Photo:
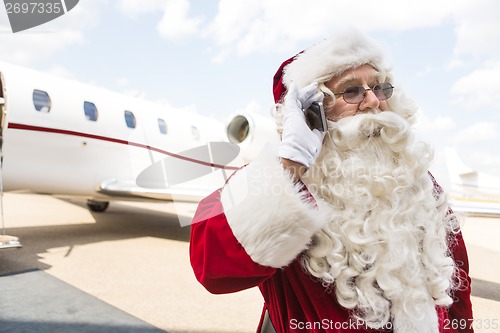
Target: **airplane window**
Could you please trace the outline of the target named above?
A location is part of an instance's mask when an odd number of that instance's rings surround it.
[[[166,120],[164,120],[160,118],[158,118],[158,123],[159,129],[161,134],[167,134],[167,125],[165,121]]]
[[[135,128],[136,126],[136,119],[133,113],[129,111],[125,111],[124,113],[126,125],[130,128]]]
[[[96,107],[94,103],[89,102],[85,101],[84,104],[84,111],[86,119],[92,121],[97,121],[98,116],[98,112]]]
[[[46,113],[50,112],[51,106],[51,100],[47,92],[35,89],[34,91],[33,89],[33,101],[35,108],[37,111]]]

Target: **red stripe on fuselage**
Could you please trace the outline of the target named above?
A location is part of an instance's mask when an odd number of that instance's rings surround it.
[[[191,158],[170,152],[157,148],[147,145],[124,140],[113,138],[97,135],[86,133],[67,130],[44,127],[36,126],[14,123],[9,123],[8,126],[9,129],[13,129],[30,131],[50,133],[83,137],[98,140],[127,145],[133,146],[146,149],[160,153],[169,156],[190,162],[202,165],[218,168],[220,169],[235,170],[240,168],[234,167],[221,165],[207,162]]]

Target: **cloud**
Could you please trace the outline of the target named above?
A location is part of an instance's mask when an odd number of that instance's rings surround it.
[[[438,116],[432,119],[427,116],[421,112],[419,116],[418,120],[415,126],[419,132],[429,132],[431,133],[436,132],[447,131],[455,129],[456,125],[454,121],[451,117],[442,116]]]
[[[456,6],[456,2],[449,0],[439,2],[428,0],[405,2],[394,0],[385,1],[383,7],[377,2],[367,0],[335,2],[328,0],[316,0],[312,6],[310,2],[288,0],[260,1],[244,0],[236,2],[232,0],[220,0],[217,14],[214,20],[209,24],[206,34],[219,46],[221,53],[228,54],[228,49],[239,55],[244,55],[255,52],[264,53],[275,51],[287,51],[296,50],[297,46],[304,42],[315,41],[326,36],[340,27],[356,25],[361,28],[372,31],[379,30],[394,30],[398,31],[421,27],[436,26],[452,16],[450,9]]]
[[[500,94],[500,61],[488,63],[484,66],[486,67],[474,71],[467,75],[462,77],[454,83],[451,89],[451,95],[455,98],[454,103],[459,106],[472,110],[487,109],[494,109],[499,110],[500,106],[497,101],[497,98]]]
[[[433,142],[433,146],[437,147],[441,145],[443,141],[443,138],[447,138],[453,133],[456,128],[456,124],[453,118],[446,116],[438,115],[431,118],[425,113],[421,110],[419,110],[417,122],[414,126],[418,137],[427,142]]]
[[[49,58],[53,54],[59,50],[64,48],[69,45],[83,42],[83,34],[78,31],[69,29],[60,32],[32,33],[28,33],[6,34],[0,37],[2,47],[0,50],[0,58],[5,61],[20,65],[30,65],[40,60]]]
[[[193,17],[189,16],[190,0],[143,0],[139,1],[135,0],[119,0],[116,8],[126,15],[133,18],[141,14],[158,11],[163,12],[163,16],[157,26],[158,33],[164,38],[173,41],[182,41],[199,33],[199,28],[203,21],[201,18]]]
[[[190,5],[189,0],[171,0],[166,3],[163,19],[162,18],[157,27],[157,29],[161,36],[170,40],[176,41],[180,41],[199,32],[199,27],[202,22],[201,18],[190,18],[188,15]]]
[[[53,66],[43,72],[50,74],[51,75],[52,75],[68,79],[75,80],[75,76],[73,72],[62,66],[58,65],[53,65]]]
[[[79,5],[66,14],[56,19],[45,24],[26,31],[14,34],[9,32],[11,31],[6,13],[0,10],[0,30],[5,32],[0,35],[0,41],[2,44],[0,51],[0,59],[20,65],[28,65],[45,60],[58,51],[72,45],[84,42],[85,38],[84,30],[93,28],[97,23],[99,19],[99,9],[101,5],[100,0],[86,0],[84,5]]]
[[[140,0],[142,1],[134,0],[117,0],[116,6],[121,12],[130,17],[134,17],[140,14],[155,11],[161,10],[165,9],[168,0]]]
[[[481,111],[499,110],[500,106],[495,99],[500,93],[500,42],[500,25],[498,21],[498,12],[500,12],[500,2],[493,0],[481,0],[473,2],[460,0],[460,5],[454,9],[454,19],[456,26],[456,44],[453,51],[453,57],[448,65],[448,70],[469,71],[453,83],[450,93],[453,99],[453,104],[470,110]]]
[[[355,2],[344,1],[318,0],[312,5],[308,2],[296,0],[276,0],[272,1],[256,0],[220,0],[216,16],[206,27],[204,36],[210,38],[218,46],[215,57],[219,63],[231,55],[245,56],[252,53],[289,52],[296,51],[299,45],[307,45],[327,36],[340,27],[355,25],[360,28],[370,31],[401,31],[438,26],[451,22],[455,25],[456,37],[456,45],[454,49],[454,59],[450,59],[450,69],[455,68],[464,62],[460,58],[466,55],[482,56],[487,55],[494,57],[500,55],[500,26],[497,13],[500,12],[500,2],[493,0],[480,0],[472,2],[468,0],[451,0],[437,1],[433,0],[409,1],[387,0],[382,7],[379,2],[368,0],[359,0]]]
[[[452,139],[455,144],[463,143],[467,143],[490,142],[494,140],[498,141],[499,137],[498,131],[497,124],[489,122],[478,122],[461,131]]]
[[[212,37],[217,43],[222,45],[226,44],[233,43],[239,39],[246,29],[260,14],[260,1],[247,0],[235,1],[219,1],[218,12],[216,16],[203,35]]]
[[[435,71],[435,70],[432,65],[428,65],[422,70],[416,73],[416,76],[419,77],[425,77],[429,75]]]
[[[236,113],[261,113],[263,109],[259,102],[255,101],[257,100],[253,100],[249,102],[244,106],[243,107],[236,110]]]
[[[498,22],[498,14],[500,11],[500,2],[493,0],[480,0],[472,2],[464,0],[460,0],[459,5],[454,7],[454,16],[457,27],[456,29],[457,41],[454,52],[457,57],[465,55],[471,55],[477,57],[487,56],[491,58],[498,58],[500,55],[500,45],[498,42],[500,39],[500,25]]]
[[[469,160],[475,161],[480,166],[480,170],[491,174],[498,175],[498,167],[500,164],[500,156],[497,154],[492,154],[491,151],[485,150],[473,150],[469,156]]]

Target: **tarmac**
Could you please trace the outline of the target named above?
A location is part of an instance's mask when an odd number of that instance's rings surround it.
[[[0,249],[0,332],[33,333],[94,333],[114,332],[153,333],[161,332],[176,333],[254,333],[260,317],[263,301],[257,288],[227,295],[211,295],[196,281],[189,263],[189,227],[181,227],[179,217],[188,218],[194,214],[196,204],[113,202],[105,213],[91,213],[86,207],[84,201],[61,199],[52,196],[21,193],[6,193],[3,198],[4,220],[7,234],[19,237],[23,248]],[[476,333],[500,332],[500,218],[465,217],[462,223],[462,230],[468,249],[473,292],[473,302]]]

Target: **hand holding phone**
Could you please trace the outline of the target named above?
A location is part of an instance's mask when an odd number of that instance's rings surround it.
[[[278,148],[278,157],[299,163],[308,168],[313,164],[320,152],[325,133],[319,130],[311,129],[308,125],[306,113],[315,113],[312,111],[304,110],[304,107],[310,106],[314,100],[322,100],[321,95],[314,97],[317,93],[317,84],[315,83],[298,90],[293,81],[284,99],[283,108],[284,112],[281,139],[281,142]]]
[[[306,121],[308,125],[311,130],[316,129],[324,133],[327,129],[327,124],[323,104],[322,102],[314,102],[306,111]]]

